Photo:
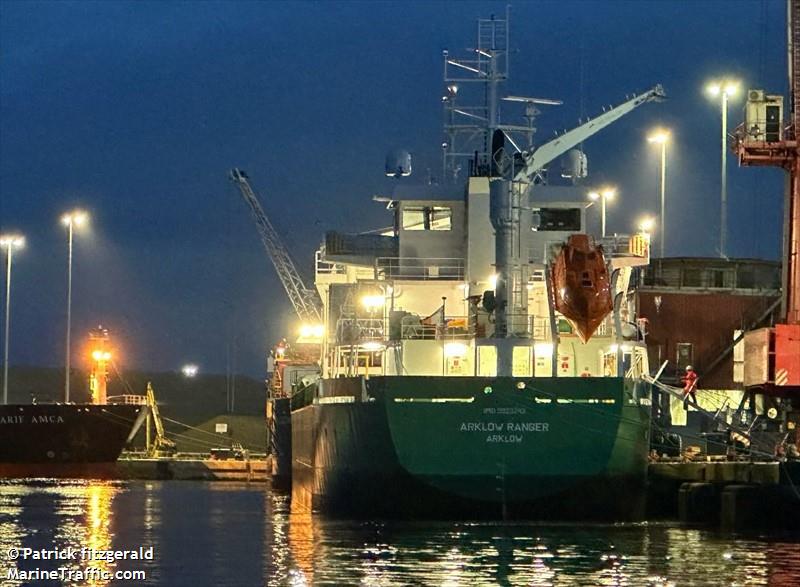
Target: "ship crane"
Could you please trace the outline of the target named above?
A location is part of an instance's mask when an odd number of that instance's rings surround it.
[[[247,174],[242,169],[234,168],[229,173],[229,179],[234,183],[249,206],[254,217],[264,247],[273,264],[297,315],[304,324],[314,325],[322,323],[322,303],[317,291],[306,286],[297,269],[287,249],[262,208],[250,184]]]
[[[732,146],[742,166],[769,166],[782,168],[789,173],[785,198],[782,291],[782,323],[748,332],[744,336],[744,386],[751,391],[784,397],[800,391],[800,150],[798,140],[800,128],[800,0],[788,0],[787,5],[787,20],[788,78],[791,95],[790,106],[791,112],[786,125],[783,119],[783,96],[765,94],[762,90],[749,90],[744,124],[738,127],[733,137]]]
[[[524,167],[515,174],[514,181],[521,181],[532,183],[537,174],[551,162],[596,133],[647,102],[660,100],[666,97],[662,86],[658,84],[648,91],[635,96],[616,107],[606,111],[598,116],[544,144],[537,148],[531,153],[524,157]]]
[[[495,263],[497,278],[496,289],[495,331],[497,339],[507,338],[509,331],[509,317],[527,315],[527,292],[524,287],[528,280],[521,234],[525,229],[522,210],[530,208],[529,200],[531,188],[538,174],[551,162],[596,133],[646,103],[663,99],[665,94],[661,86],[657,85],[648,91],[638,95],[540,146],[530,153],[523,153],[512,156],[506,154],[504,146],[506,138],[505,130],[496,127],[493,133],[492,141],[490,189],[491,219],[495,232]],[[512,358],[513,344],[498,343],[498,374],[510,375],[512,371]]]

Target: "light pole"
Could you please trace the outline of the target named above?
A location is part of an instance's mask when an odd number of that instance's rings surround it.
[[[65,389],[64,400],[67,404],[70,399],[70,374],[71,346],[71,312],[72,290],[72,267],[73,245],[73,237],[74,227],[84,225],[88,220],[88,215],[84,212],[77,209],[62,216],[61,220],[68,230],[68,271],[67,294],[67,318],[66,341],[65,372]]]
[[[24,246],[24,237],[14,234],[7,235],[0,235],[0,247],[6,248],[6,281],[5,304],[4,343],[3,389],[3,405],[8,404],[8,382],[9,350],[10,312],[11,274],[12,267],[13,248],[20,248]]]
[[[727,109],[728,99],[736,93],[738,89],[738,82],[730,80],[724,80],[719,82],[713,82],[707,86],[707,91],[709,95],[715,98],[719,97],[721,105],[721,180],[720,213],[720,238],[719,242],[720,256],[724,258],[726,254],[727,208],[727,154],[726,149],[727,127]]]
[[[590,192],[588,196],[592,201],[596,201],[600,200],[601,206],[601,234],[604,239],[606,235],[606,202],[613,200],[616,194],[616,190],[612,188],[604,188],[603,190]]]
[[[664,130],[659,130],[648,137],[648,142],[661,145],[661,164],[660,168],[661,172],[660,197],[660,226],[659,228],[660,254],[661,259],[665,256],[665,242],[666,238],[665,223],[665,192],[666,170],[666,146],[670,136],[668,131]]]

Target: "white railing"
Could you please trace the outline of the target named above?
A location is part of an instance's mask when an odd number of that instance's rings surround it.
[[[109,396],[107,400],[109,404],[141,405],[146,405],[147,399],[145,395],[123,394],[125,395]]]
[[[644,234],[626,235],[616,235],[601,238],[596,241],[604,247],[603,248],[606,254],[612,257],[619,256],[632,256],[646,258],[649,256],[650,239],[648,235]]]
[[[377,257],[375,265],[377,279],[389,279],[393,278],[419,280],[463,280],[465,275],[464,262],[462,258],[405,257],[404,257]]]
[[[339,275],[346,274],[346,267],[342,264],[323,260],[323,250],[317,250],[315,254],[315,266],[316,274]]]
[[[484,338],[492,335],[494,328],[494,322],[477,322],[474,316],[448,316],[443,323],[427,322],[423,320],[411,323],[407,322],[401,325],[401,339],[459,339]],[[538,340],[550,340],[550,323],[548,318],[517,314],[507,314],[508,331],[511,336],[528,337]]]
[[[340,318],[337,323],[337,339],[340,344],[357,344],[362,342],[385,341],[385,320],[382,318]]]

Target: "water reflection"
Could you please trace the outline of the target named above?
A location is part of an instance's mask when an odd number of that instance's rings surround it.
[[[20,503],[21,489],[2,485],[0,489],[0,550],[4,560],[1,566],[3,571],[2,580],[7,581],[7,585],[18,585],[22,583],[9,580],[5,572],[19,569],[17,561],[8,559],[9,549],[21,547],[24,530],[19,522],[22,509]]]
[[[302,511],[291,511],[288,498],[271,494],[261,485],[166,482],[131,483],[53,482],[0,482],[0,556],[5,556],[9,548],[53,549],[60,548],[129,549],[154,546],[155,561],[95,561],[92,565],[110,570],[147,570],[147,585],[183,586],[294,585],[432,585],[438,586],[521,585],[548,586],[597,585],[630,586],[739,585],[800,585],[800,545],[797,538],[740,538],[667,524],[601,525],[553,525],[452,522],[398,523],[330,520]],[[78,561],[3,561],[1,585],[23,585],[27,582],[7,580],[8,568],[31,569],[88,566]],[[100,586],[108,584],[96,576],[78,584]]]
[[[86,532],[81,547],[85,546],[95,551],[112,550],[112,536],[110,528],[112,508],[111,503],[117,489],[107,484],[93,484],[87,487],[88,505],[86,519]],[[115,565],[104,560],[92,560],[90,565],[106,572],[110,572]],[[104,581],[95,574],[88,584],[94,586],[106,585],[110,581]]]
[[[20,585],[32,583],[14,575],[13,570],[24,572],[38,571],[58,571],[64,569],[84,571],[88,566],[106,570],[113,566],[105,561],[83,561],[78,558],[43,558],[32,554],[28,557],[21,556],[13,561],[9,553],[13,549],[21,553],[48,550],[73,548],[79,551],[83,548],[102,550],[111,548],[112,501],[119,488],[104,482],[75,482],[71,483],[39,481],[26,483],[9,481],[0,484],[0,551],[4,563],[0,575],[3,585]],[[100,586],[109,584],[97,572],[81,581],[85,585]]]
[[[761,585],[800,585],[800,545],[796,538],[766,539],[745,539],[660,523],[621,525],[574,525],[348,522],[328,520],[315,515],[290,512],[285,502],[271,499],[272,518],[267,585],[309,585],[324,584],[473,586],[478,585],[592,586]]]

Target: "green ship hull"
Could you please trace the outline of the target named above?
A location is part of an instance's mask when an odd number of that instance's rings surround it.
[[[649,442],[649,390],[641,383],[621,378],[518,378],[383,376],[326,380],[292,401],[292,496],[296,505],[333,514],[399,517],[417,516],[494,518],[498,517],[632,519],[641,518]]]

